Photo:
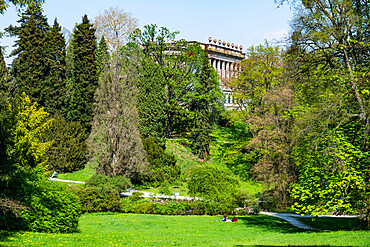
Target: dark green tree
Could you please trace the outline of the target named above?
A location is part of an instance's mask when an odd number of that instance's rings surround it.
[[[0,47],[0,93],[3,92],[3,93],[7,91],[6,89],[7,87],[7,83],[6,83],[8,79],[9,71],[6,65],[5,60],[3,54],[3,47]]]
[[[69,122],[63,117],[59,114],[55,114],[53,122],[50,128],[44,132],[43,136],[43,140],[52,142],[50,149],[49,148],[46,154],[48,158],[47,169],[50,171],[56,171],[59,173],[63,173],[77,171],[83,169],[85,165],[86,161],[86,152],[87,146],[86,146],[84,130],[79,122]]]
[[[82,18],[82,23],[77,25],[74,30],[71,44],[71,60],[70,77],[68,84],[68,89],[70,92],[67,99],[68,104],[67,111],[67,119],[71,121],[79,121],[88,134],[91,127],[91,122],[93,118],[93,113],[92,109],[94,93],[98,85],[98,65],[96,59],[96,43],[95,30],[86,15]]]
[[[48,51],[47,56],[47,65],[49,73],[46,79],[45,86],[47,87],[43,89],[43,96],[41,97],[45,99],[45,105],[47,112],[53,114],[57,113],[61,113],[64,107],[64,99],[66,91],[66,51],[65,40],[61,32],[61,28],[55,18],[54,24],[50,31],[47,35],[47,47]]]
[[[109,66],[110,62],[110,55],[108,51],[108,47],[106,42],[104,36],[100,39],[99,45],[98,43],[96,54],[96,58],[98,66],[98,72],[99,76],[100,74],[103,70]]]
[[[170,137],[175,131],[184,133],[188,131],[189,124],[191,117],[189,110],[194,85],[194,81],[196,76],[193,72],[197,70],[200,66],[200,61],[196,55],[202,51],[199,45],[192,45],[183,40],[176,40],[176,35],[180,32],[170,32],[167,28],[163,27],[159,28],[156,25],[152,24],[144,27],[143,31],[137,29],[133,32],[132,37],[143,49],[144,56],[152,60],[160,66],[165,82],[165,89],[167,96],[167,102],[166,137]]]
[[[8,3],[11,3],[16,6],[23,7],[27,5],[40,4],[41,4],[45,1],[43,0],[0,0],[0,14],[4,14],[5,11],[9,5]]]
[[[165,135],[166,119],[166,100],[165,81],[160,66],[151,60],[144,58],[141,62],[140,71],[140,75],[137,81],[137,87],[139,91],[138,96],[138,101],[137,106],[139,114],[139,126],[140,134],[145,138],[152,137],[154,141],[162,148],[164,149],[166,141]]]
[[[199,58],[201,66],[197,75],[197,79],[194,84],[194,90],[192,98],[192,104],[190,109],[195,113],[192,135],[193,142],[192,147],[193,152],[198,155],[199,158],[204,159],[208,159],[210,152],[210,134],[212,122],[212,113],[214,113],[220,104],[220,98],[222,98],[222,94],[219,87],[219,83],[216,72],[209,62],[207,53],[203,51],[199,53]]]
[[[24,92],[30,97],[32,101],[37,101],[41,106],[45,106],[45,98],[43,98],[43,91],[47,88],[45,85],[45,79],[49,73],[47,63],[47,45],[48,43],[46,39],[49,28],[46,17],[42,13],[42,8],[38,5],[30,5],[27,9],[21,16],[20,20],[18,22],[22,25],[19,27],[9,26],[6,30],[10,35],[19,37],[18,38],[15,43],[17,48],[10,54],[13,56],[18,56],[13,60],[11,73],[14,78],[14,83],[16,87],[16,93],[20,94]]]

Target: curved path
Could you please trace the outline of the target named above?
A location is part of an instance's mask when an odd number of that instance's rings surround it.
[[[297,214],[282,213],[278,213],[268,212],[261,211],[260,214],[262,214],[277,217],[285,220],[292,224],[294,226],[301,229],[316,231],[321,231],[323,230],[314,228],[302,223],[302,222],[295,218],[298,217],[307,217],[307,216],[301,216]]]
[[[279,213],[267,212],[261,211],[260,214],[262,214],[281,218],[291,223],[292,225],[302,229],[310,230],[315,231],[328,231],[330,230],[326,230],[318,229],[314,228],[302,223],[298,218],[312,218],[313,216],[308,215],[302,216],[298,214],[283,213]],[[363,217],[366,215],[338,215],[340,216],[332,215],[319,215],[316,217],[321,217],[340,218],[352,218]]]

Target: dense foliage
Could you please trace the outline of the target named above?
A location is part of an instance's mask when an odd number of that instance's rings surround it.
[[[236,189],[239,183],[238,179],[228,170],[217,166],[207,165],[203,165],[199,166],[196,166],[191,169],[190,175],[188,180],[188,184],[189,194],[193,196],[200,196],[198,197],[213,199],[217,201],[230,201],[236,192]]]
[[[64,173],[76,171],[83,169],[85,165],[86,161],[86,152],[87,146],[86,146],[84,130],[79,122],[71,122],[66,120],[63,116],[56,114],[54,118],[53,122],[50,128],[44,132],[43,136],[43,140],[52,142],[51,146],[48,150],[46,154],[49,158],[48,165],[48,170],[52,171],[56,171],[59,173]]]
[[[79,121],[85,130],[87,135],[91,128],[91,123],[93,119],[93,108],[94,94],[98,84],[98,66],[96,58],[96,43],[95,30],[86,15],[83,16],[82,22],[75,27],[72,37],[70,48],[69,80],[67,86],[68,91],[67,100],[68,104],[66,118],[71,121]]]
[[[22,229],[35,231],[56,232],[72,232],[77,230],[78,220],[80,213],[76,197],[70,192],[66,191],[63,187],[54,185],[49,182],[45,181],[47,174],[47,149],[51,146],[52,142],[43,142],[41,138],[43,134],[51,125],[53,119],[47,119],[48,114],[38,107],[37,103],[32,103],[29,97],[24,93],[15,97],[14,101],[5,108],[0,109],[1,112],[0,117],[2,123],[0,141],[1,158],[0,179],[1,185],[0,196],[2,202],[6,202],[11,208],[11,210],[5,210],[1,207],[1,223],[0,227],[3,229]]]

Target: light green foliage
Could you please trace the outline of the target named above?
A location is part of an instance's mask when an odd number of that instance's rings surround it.
[[[349,214],[357,213],[365,207],[366,209],[366,196],[367,171],[369,164],[369,153],[362,150],[352,144],[349,136],[338,130],[333,138],[331,136],[319,138],[316,149],[308,149],[306,145],[302,145],[294,150],[294,157],[300,172],[298,180],[292,187],[292,195],[296,200],[292,208],[298,212],[309,214],[316,215],[332,211],[343,212]]]
[[[55,233],[67,233],[76,232],[78,229],[78,221],[81,213],[76,196],[72,192],[65,189],[62,185],[51,182],[42,182],[37,185],[33,192],[25,196],[25,201],[30,208],[30,209],[21,213],[21,220],[27,222],[26,229],[31,231]]]
[[[11,119],[11,128],[10,130],[12,143],[8,150],[8,154],[16,167],[21,171],[27,173],[35,171],[42,173],[46,172],[47,157],[45,155],[48,149],[52,144],[52,142],[42,142],[40,139],[42,135],[52,124],[52,119],[47,120],[48,113],[44,112],[43,108],[38,108],[38,104],[36,102],[32,103],[29,97],[24,92],[21,95],[16,97],[13,104],[9,104],[8,107],[7,112]]]
[[[266,40],[265,44],[256,46],[257,47],[252,46],[247,50],[246,55],[247,58],[239,64],[241,71],[236,78],[233,79],[230,84],[233,89],[233,95],[235,100],[243,111],[234,113],[238,115],[242,118],[245,113],[259,113],[258,115],[265,113],[266,111],[273,110],[268,106],[269,102],[268,98],[271,91],[275,91],[281,83],[282,67],[282,60],[283,56],[282,51],[279,47],[271,46]]]
[[[188,184],[189,194],[193,196],[198,196],[204,198],[216,200],[221,201],[226,201],[230,200],[233,196],[239,183],[238,179],[228,170],[217,166],[205,165],[200,166],[196,166],[191,169],[190,176],[188,180]]]
[[[252,139],[252,135],[250,131],[247,123],[234,121],[236,122],[230,123],[231,126],[224,127],[220,127],[214,130],[213,135],[216,135],[218,141],[213,144],[215,145],[214,152],[215,159],[226,165],[233,173],[237,175],[244,180],[251,179],[251,169],[257,162],[260,156],[257,150],[247,147],[246,144]]]
[[[346,1],[328,0],[326,1],[308,1],[301,5],[292,23],[293,30],[292,45],[288,51],[289,55],[287,62],[290,67],[297,105],[291,113],[296,120],[293,128],[294,144],[294,158],[295,166],[298,172],[298,180],[294,183],[292,194],[296,198],[293,208],[299,212],[317,214],[321,211],[358,212],[366,213],[370,211],[369,172],[369,162],[368,158],[369,146],[369,96],[366,90],[369,86],[369,76],[367,58],[370,48],[368,44],[370,26],[368,20],[369,6],[366,1]]]

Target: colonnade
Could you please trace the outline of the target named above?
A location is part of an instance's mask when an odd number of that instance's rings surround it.
[[[233,62],[229,61],[222,60],[214,58],[210,58],[210,62],[211,64],[215,69],[221,78],[232,78],[235,74],[238,69],[234,64]]]

